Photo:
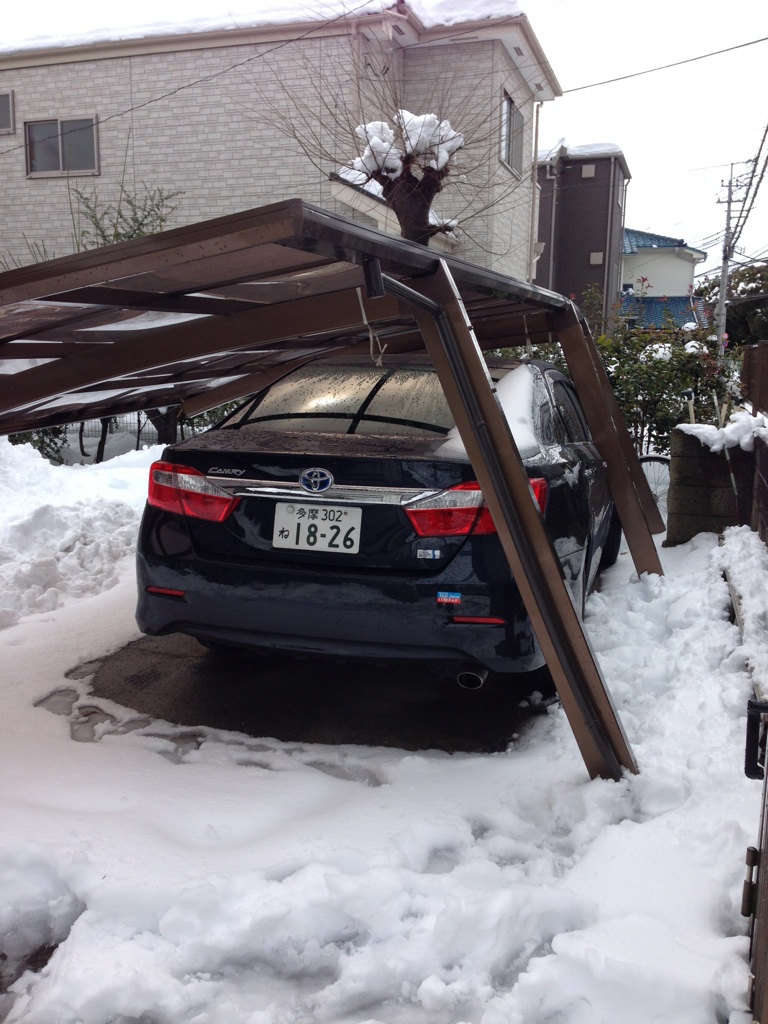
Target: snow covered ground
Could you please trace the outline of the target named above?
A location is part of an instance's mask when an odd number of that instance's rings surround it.
[[[747,940],[739,910],[745,846],[755,842],[761,785],[743,777],[745,706],[751,690],[746,658],[763,658],[768,552],[748,529],[729,530],[722,549],[711,534],[661,553],[666,576],[637,578],[625,552],[588,603],[588,629],[642,771],[619,782],[589,781],[564,715],[554,707],[502,753],[484,755],[352,746],[316,746],[141,720],[130,710],[88,697],[88,680],[72,681],[64,673],[135,639],[132,549],[144,496],[146,469],[158,450],[130,452],[99,466],[49,466],[33,450],[0,440],[0,659],[3,694],[0,809],[0,972],[8,989],[0,998],[0,1019],[31,1024],[453,1024],[746,1024]],[[751,630],[742,642],[732,622],[722,568],[731,568],[743,595]],[[91,737],[71,725],[79,707],[96,704],[110,716]]]

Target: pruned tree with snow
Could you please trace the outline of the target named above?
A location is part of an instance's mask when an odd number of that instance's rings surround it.
[[[511,230],[491,235],[484,217],[488,210],[508,216],[528,204],[533,177],[520,142],[520,167],[513,173],[500,161],[506,94],[502,88],[476,90],[473,76],[465,61],[443,63],[431,74],[421,74],[418,55],[369,38],[355,37],[355,44],[332,46],[325,40],[281,47],[279,64],[266,49],[260,56],[260,74],[251,77],[256,103],[249,117],[262,128],[265,122],[305,155],[309,164],[325,178],[340,179],[376,195],[394,212],[404,237],[427,245],[434,236],[459,230],[464,239],[494,257],[505,257],[521,243]],[[440,192],[444,211],[440,216],[433,206]],[[271,81],[264,74],[265,65],[272,73]]]
[[[382,196],[396,215],[404,238],[427,245],[434,234],[451,230],[454,224],[431,218],[432,203],[450,169],[452,156],[464,146],[464,136],[453,129],[448,120],[439,120],[435,114],[415,115],[401,108],[394,116],[395,128],[383,121],[374,121],[356,127],[356,136],[366,145],[362,153],[348,164],[365,182],[374,181],[380,186]]]

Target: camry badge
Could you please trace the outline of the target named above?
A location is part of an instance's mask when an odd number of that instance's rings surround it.
[[[314,467],[302,471],[299,477],[299,485],[306,491],[312,493],[319,493],[327,491],[334,484],[334,478],[330,472],[321,468]]]

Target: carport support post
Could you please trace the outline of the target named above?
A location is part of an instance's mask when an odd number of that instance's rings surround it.
[[[568,310],[553,317],[553,323],[596,445],[607,466],[609,485],[637,573],[664,574],[651,534],[663,532],[665,527],[627,430],[608,378],[593,341],[583,328],[572,303]]]
[[[386,290],[411,304],[460,434],[492,514],[502,544],[590,776],[619,780],[624,769],[637,773],[637,766],[563,577],[560,563],[543,525],[520,455],[492,388],[492,384],[463,305],[447,265],[442,260],[433,278],[412,280],[412,289],[385,278]]]

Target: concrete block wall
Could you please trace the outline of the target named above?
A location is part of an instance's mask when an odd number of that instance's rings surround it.
[[[720,532],[728,526],[743,525],[750,521],[754,471],[753,455],[738,448],[729,449],[730,465],[723,452],[714,452],[694,437],[676,429],[671,434],[670,485],[668,495],[668,512],[666,546],[673,546],[687,541],[700,532]],[[736,485],[734,489],[731,472]]]

